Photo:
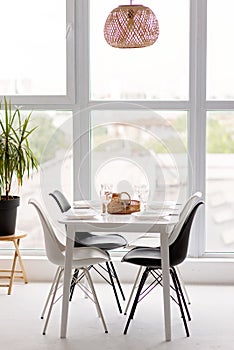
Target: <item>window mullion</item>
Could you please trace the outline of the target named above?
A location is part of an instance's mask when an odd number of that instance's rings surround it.
[[[69,100],[69,103],[74,104],[75,100],[75,37],[74,33],[75,29],[74,30],[75,24],[75,10],[74,12],[75,4],[75,0],[68,0],[66,3],[66,12],[67,10],[66,17],[66,54],[67,52],[66,58],[67,58],[66,62],[67,78],[66,76],[67,84],[67,96]]]
[[[206,149],[206,112],[205,108],[206,90],[206,39],[207,17],[207,4],[206,0],[191,0],[191,22],[190,45],[190,90],[191,108],[189,122],[189,154],[191,163],[190,170],[190,185],[189,187],[190,193],[199,190],[205,195],[205,171],[206,165],[205,161]],[[192,236],[190,254],[193,256],[200,256],[204,253],[205,247],[205,212],[201,210],[195,227],[194,233]]]
[[[81,0],[76,3],[76,13],[77,17],[76,28],[76,42],[77,48],[76,55],[77,73],[76,78],[77,94],[76,98],[78,102],[78,106],[74,111],[74,153],[74,198],[77,199],[90,197],[90,140],[90,122],[88,105],[89,99],[89,19],[89,1],[85,0]]]

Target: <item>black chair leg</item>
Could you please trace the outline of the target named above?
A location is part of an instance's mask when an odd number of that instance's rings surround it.
[[[121,294],[124,301],[125,301],[125,296],[121,285],[116,271],[114,265],[112,261],[110,261],[110,264],[114,277],[115,278],[119,288]]]
[[[180,293],[178,287],[178,286],[175,275],[174,276],[174,271],[171,269],[170,271],[171,275],[174,285],[178,301],[179,306],[180,308],[181,314],[183,321],[186,333],[187,338],[188,337],[190,336],[188,327],[185,316],[183,309],[183,306],[181,300]]]
[[[116,300],[119,310],[120,313],[122,313],[122,309],[120,304],[117,292],[115,286],[111,270],[108,262],[106,262],[106,265],[110,280],[114,293]]]
[[[79,270],[77,269],[75,269],[72,279],[71,285],[70,288],[70,294],[69,301],[71,301],[73,296],[74,291],[76,283],[76,279],[78,278]]]
[[[189,312],[189,311],[184,295],[179,279],[176,271],[174,267],[172,267],[173,272],[176,280],[179,291],[182,299],[185,310],[187,314],[188,320],[191,321],[191,316]]]
[[[146,281],[149,273],[149,270],[146,268],[141,278],[137,291],[129,316],[123,332],[126,336],[127,332],[131,319],[132,320],[135,313],[136,308],[141,292]]]
[[[140,288],[138,297],[137,298],[135,305],[133,302],[133,306],[131,310],[130,315],[131,319],[135,318],[134,317],[134,316],[136,309],[138,303],[144,286],[149,274],[150,271],[147,267],[143,273],[142,278],[139,284],[139,287],[137,288]]]

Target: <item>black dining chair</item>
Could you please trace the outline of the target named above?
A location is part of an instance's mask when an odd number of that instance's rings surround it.
[[[128,244],[128,248],[132,249],[133,248],[137,248],[150,247],[160,249],[160,233],[151,234],[145,233]],[[188,198],[179,215],[180,219],[180,224],[184,219],[186,217],[188,212],[190,211],[192,206],[199,201],[202,197],[202,193],[199,191],[194,193]],[[142,275],[143,270],[143,266],[140,266],[135,279],[130,295],[128,299],[124,313],[126,315],[132,299],[135,291]],[[177,265],[175,268],[180,281],[181,286],[187,300],[187,304],[191,304],[189,296],[186,288],[180,271]],[[169,245],[174,241],[178,234],[181,228],[179,224],[174,227],[174,228],[169,237]]]
[[[187,255],[190,234],[193,221],[198,208],[198,207],[205,203],[199,198],[190,208],[186,216],[182,216],[177,225],[181,228],[180,229],[177,236],[169,246],[170,269],[170,273],[172,281],[172,287],[177,297],[172,297],[173,299],[179,306],[187,337],[190,334],[185,316],[185,311],[187,314],[188,320],[191,320],[188,308],[175,267],[183,262]],[[162,285],[163,281],[161,271],[161,256],[160,249],[147,247],[140,248],[134,248],[127,253],[122,259],[123,262],[127,262],[136,265],[146,267],[140,281],[134,301],[123,333],[126,334],[130,323],[134,316],[137,305],[139,301],[158,285]],[[152,276],[154,281],[143,289],[149,276]]]
[[[122,236],[118,234],[105,234],[97,235],[87,232],[75,232],[75,238],[74,247],[95,247],[103,250],[107,252],[118,248],[125,247],[128,243],[126,239]],[[115,284],[115,280],[122,296],[123,300],[125,300],[125,296],[119,279],[113,261],[109,260],[104,267],[102,263],[95,266],[89,266],[94,270],[109,284],[112,286],[115,297],[118,307],[120,313],[122,313],[122,310],[118,295]],[[55,190],[49,194],[53,198],[54,198],[60,209],[63,213],[72,208],[70,204],[62,192],[58,190]],[[70,291],[70,301],[72,297],[76,283],[75,282],[77,278],[77,270],[74,273]]]

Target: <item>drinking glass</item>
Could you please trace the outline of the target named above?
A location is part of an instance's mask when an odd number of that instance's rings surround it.
[[[143,211],[147,209],[147,204],[149,193],[149,189],[147,185],[143,184],[144,185],[135,185],[134,188],[134,198],[140,201],[141,203],[141,210]]]
[[[112,184],[101,184],[100,194],[100,198],[102,206],[102,215],[106,215],[108,214],[107,210],[107,206],[110,201],[112,196],[112,192],[113,186]]]
[[[142,209],[143,211],[147,209],[147,204],[149,193],[149,189],[147,185],[141,185],[140,188],[140,198],[142,205]]]
[[[140,201],[141,200],[140,195],[140,190],[141,186],[137,185],[134,185],[133,188],[134,192],[133,197],[133,199],[139,200]]]

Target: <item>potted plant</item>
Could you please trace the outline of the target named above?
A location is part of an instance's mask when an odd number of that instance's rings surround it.
[[[31,173],[34,169],[38,170],[38,162],[30,147],[29,141],[29,137],[37,127],[31,128],[29,127],[29,123],[31,116],[31,112],[27,117],[22,117],[20,109],[16,107],[13,111],[11,101],[7,101],[6,97],[4,97],[4,104],[0,103],[0,107],[2,114],[0,110],[0,236],[9,235],[14,234],[16,221],[17,207],[19,206],[20,200],[19,196],[11,195],[11,188],[13,180],[17,178],[18,186],[21,187],[23,183],[23,179],[25,174],[29,177]]]

